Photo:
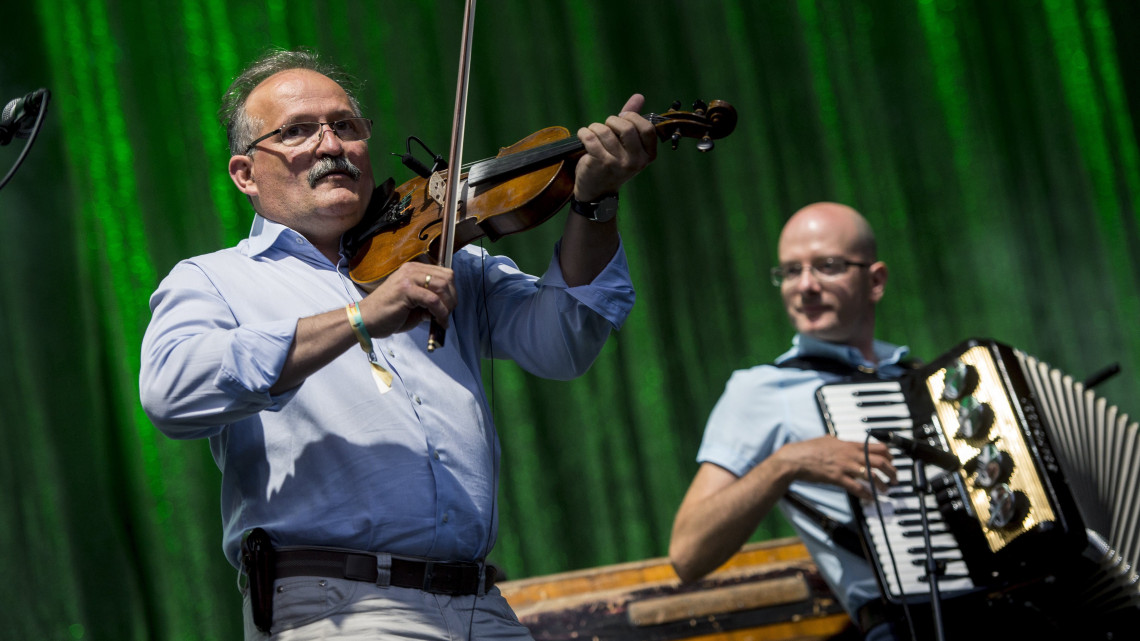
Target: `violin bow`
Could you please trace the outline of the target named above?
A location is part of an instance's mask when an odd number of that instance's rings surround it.
[[[466,0],[463,33],[461,45],[454,115],[445,190],[445,199],[442,214],[445,218],[441,232],[438,265],[449,268],[452,266],[454,237],[459,205],[459,189],[461,181],[462,151],[464,135],[471,56],[471,43],[474,25],[475,0]],[[430,326],[427,351],[432,353],[436,348],[444,346],[445,328],[433,317]]]

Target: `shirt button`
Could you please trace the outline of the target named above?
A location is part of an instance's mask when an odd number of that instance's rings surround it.
[[[295,242],[300,245],[304,243],[304,240],[301,238],[299,237],[295,239]]]
[[[447,523],[449,519],[449,515],[446,513],[444,513],[442,517],[442,521],[443,523]]]
[[[417,395],[413,395],[413,401],[418,405],[422,405],[422,399]]]
[[[393,350],[390,348],[388,348],[387,353],[389,356],[390,357],[394,358],[395,355]]]
[[[433,458],[436,460],[440,460],[440,456],[437,450],[433,450]]]

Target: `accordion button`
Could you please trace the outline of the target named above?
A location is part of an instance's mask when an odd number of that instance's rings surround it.
[[[977,458],[977,471],[975,479],[975,485],[987,489],[992,488],[1008,479],[1012,471],[1012,461],[1007,453],[999,449],[992,443],[987,443],[981,450]]]
[[[944,386],[941,399],[948,401],[955,401],[970,393],[977,384],[978,376],[976,368],[959,360],[947,367],[944,379]]]
[[[959,429],[956,435],[960,438],[969,439],[979,438],[987,433],[994,419],[994,413],[991,407],[986,403],[979,402],[975,396],[969,396],[962,399],[958,410]]]
[[[1002,483],[990,491],[990,514],[987,524],[991,529],[1004,529],[1017,527],[1023,521],[1028,511],[1028,500],[1022,492],[1013,490],[1009,485]]]

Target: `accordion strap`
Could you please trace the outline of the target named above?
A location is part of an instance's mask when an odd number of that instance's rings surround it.
[[[881,378],[875,369],[856,365],[836,359],[824,356],[799,356],[777,363],[772,363],[775,367],[819,371],[839,375],[848,380],[856,381],[863,380],[877,380]],[[921,366],[921,361],[914,359],[905,359],[898,362],[898,366],[909,370],[916,369]]]
[[[806,516],[814,523],[821,528],[836,545],[859,557],[865,557],[860,536],[856,529],[850,524],[840,522],[823,513],[794,492],[788,491],[783,498],[791,505]]]

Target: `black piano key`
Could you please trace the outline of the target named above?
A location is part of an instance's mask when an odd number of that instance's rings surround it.
[[[966,579],[970,579],[969,575],[961,574],[945,574],[939,576],[939,581],[948,581]],[[925,583],[929,582],[929,578],[926,574],[918,577],[918,581]]]
[[[910,416],[873,416],[869,417],[863,417],[859,420],[864,423],[891,422],[905,421],[910,420]]]
[[[868,400],[866,401],[859,401],[854,405],[857,407],[875,407],[895,405],[901,405],[902,401],[890,400]]]
[[[932,551],[936,553],[941,552],[955,552],[959,551],[959,548],[951,546],[932,546]],[[912,555],[921,554],[925,554],[926,550],[925,547],[915,547],[911,548],[907,548],[905,553]]]
[[[921,530],[905,530],[900,534],[906,538],[922,537],[925,533]],[[932,529],[928,531],[929,536],[934,536],[949,533],[946,529]]]

